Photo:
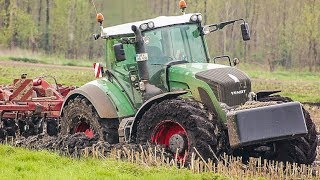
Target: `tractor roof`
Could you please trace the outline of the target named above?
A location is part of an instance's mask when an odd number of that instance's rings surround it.
[[[152,21],[154,24],[154,28],[156,28],[168,26],[178,24],[190,23],[191,22],[190,20],[191,16],[195,14],[198,15],[201,13],[194,13],[192,14],[188,14],[177,16],[162,16],[151,19],[140,21],[129,23],[123,24],[105,28],[103,30],[103,36],[105,37],[109,37],[133,34],[133,30],[132,32],[131,27],[132,25],[136,25],[138,28],[141,24],[150,22]]]

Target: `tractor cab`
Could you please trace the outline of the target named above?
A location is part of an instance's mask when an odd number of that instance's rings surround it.
[[[144,32],[144,41],[148,55],[149,59],[148,63],[148,67],[152,80],[152,75],[156,74],[159,69],[163,69],[167,63],[175,61],[179,61],[183,63],[207,63],[207,56],[205,52],[205,45],[204,40],[201,35],[200,26],[196,23],[191,24],[180,24],[166,27]]]
[[[107,47],[106,64],[108,70],[118,76],[122,76],[121,81],[129,77],[126,81],[123,81],[124,87],[133,86],[133,91],[141,89],[139,86],[139,80],[144,79],[156,86],[165,92],[169,91],[166,83],[168,80],[166,74],[167,68],[173,64],[196,63],[207,63],[210,59],[208,54],[203,32],[203,28],[201,24],[202,16],[199,12],[192,14],[186,14],[178,16],[162,16],[152,19],[137,22],[129,23],[111,27],[104,28],[100,36],[106,40]],[[140,53],[136,51],[138,39],[132,29],[132,26],[137,27],[141,34],[141,41],[140,46],[143,46],[144,52]],[[144,67],[139,69],[139,63],[144,63]],[[139,96],[139,91],[132,98]],[[129,94],[131,94],[131,88],[128,88]],[[134,101],[138,100],[136,97]]]

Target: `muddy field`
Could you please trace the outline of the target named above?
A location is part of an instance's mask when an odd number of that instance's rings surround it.
[[[89,138],[83,133],[77,133],[77,134],[61,136],[47,136],[41,135],[33,136],[26,138],[21,138],[13,140],[14,139],[8,138],[5,143],[12,144],[15,146],[22,147],[34,150],[40,150],[44,149],[60,153],[61,155],[65,155],[73,157],[90,156],[96,152],[100,152],[100,156],[105,157],[109,155],[112,150],[122,150],[126,149],[135,151],[140,152],[150,148],[154,149],[156,147],[158,153],[165,154],[168,158],[170,155],[164,152],[162,147],[150,145],[150,144],[139,145],[135,144],[120,144],[122,143],[114,144],[110,144],[106,142],[99,141],[97,137]]]
[[[320,132],[320,103],[305,103],[304,106],[310,113],[311,116],[313,120],[317,127],[317,131]]]
[[[31,149],[36,150],[46,149],[52,151],[59,152],[60,154],[75,157],[79,157],[85,154],[93,154],[95,150],[102,154],[105,158],[112,150],[117,149],[123,150],[124,149],[128,149],[140,152],[144,149],[152,148],[156,147],[149,144],[140,145],[134,144],[111,144],[104,142],[99,141],[97,137],[90,138],[86,137],[83,133],[76,133],[78,134],[69,135],[61,136],[63,135],[55,136],[49,136],[43,135],[31,136],[27,138],[22,137],[15,139],[9,137],[3,140],[4,143],[15,145],[13,146],[23,147]],[[309,111],[312,117],[318,128],[317,128],[319,133],[320,121],[320,104],[305,104],[305,108]],[[157,153],[161,153],[166,155],[166,157],[171,157],[162,146],[157,148]],[[320,156],[318,155],[316,163],[320,162]]]

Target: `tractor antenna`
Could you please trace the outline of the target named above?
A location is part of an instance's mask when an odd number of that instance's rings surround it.
[[[100,34],[93,34],[94,39],[96,40],[100,38],[102,36],[103,28],[102,22],[104,21],[104,17],[102,13],[98,13],[94,0],[91,0],[91,2],[93,6],[96,13],[96,19],[100,26],[101,31]]]
[[[94,2],[94,0],[91,0],[92,3],[95,10],[96,14],[98,14],[98,12]]]

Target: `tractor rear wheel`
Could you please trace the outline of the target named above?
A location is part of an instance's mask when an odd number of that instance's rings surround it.
[[[199,153],[203,159],[207,161],[209,158],[215,161],[217,154],[217,145],[218,147],[216,132],[218,131],[216,125],[217,121],[213,115],[204,109],[203,105],[197,102],[179,99],[169,99],[153,105],[150,109],[146,111],[139,122],[137,130],[137,143],[143,143],[150,142],[155,144],[164,146],[173,156],[178,158],[178,160],[189,161],[193,152],[197,157]]]
[[[269,159],[280,161],[294,162],[300,164],[312,164],[316,157],[317,152],[316,154],[317,142],[318,142],[317,137],[316,127],[310,116],[308,112],[303,108],[303,111],[307,127],[308,133],[308,134],[302,137],[291,140],[283,140],[275,143],[275,155]],[[263,102],[272,101],[276,101],[279,103],[292,102],[292,99],[288,98],[289,97],[274,96],[269,96],[258,100]]]
[[[118,131],[119,121],[116,119],[104,119],[100,118],[98,114],[92,104],[84,97],[79,96],[74,99],[69,101],[67,105],[63,109],[63,113],[61,121],[61,134],[65,135],[68,134],[73,134],[81,132],[85,133],[85,135],[91,138],[97,135],[101,141],[105,141],[109,143],[118,143],[119,140],[118,135]]]

